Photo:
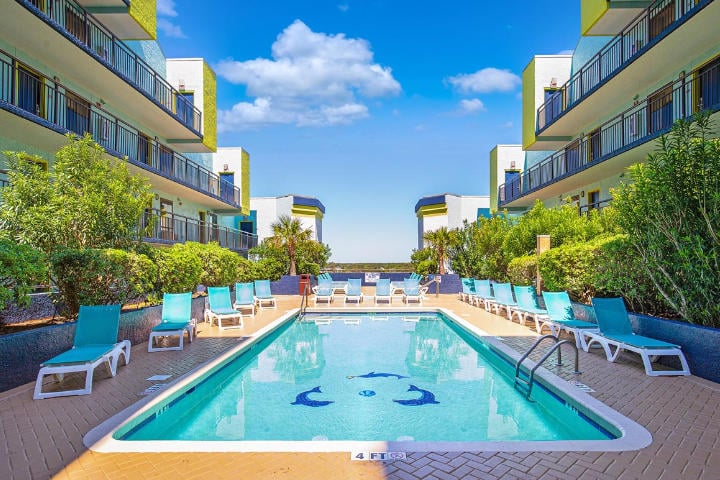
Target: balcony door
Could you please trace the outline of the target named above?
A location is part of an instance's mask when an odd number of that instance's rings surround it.
[[[697,89],[695,105],[697,110],[708,109],[717,109],[720,105],[720,58],[714,60],[699,70],[697,76]]]
[[[80,136],[84,135],[85,132],[89,132],[90,118],[90,104],[84,100],[70,92],[65,92],[66,128]]]
[[[648,100],[648,125],[650,134],[670,128],[673,122],[673,97],[672,86],[669,85],[651,96]]]
[[[651,7],[649,22],[649,39],[652,40],[663,32],[674,20],[675,1],[666,1],[652,8]]]
[[[17,65],[17,106],[22,109],[32,114],[39,116],[43,116],[44,111],[43,90],[43,78],[23,65]]]
[[[175,241],[173,214],[173,202],[164,198],[160,198],[160,239]]]

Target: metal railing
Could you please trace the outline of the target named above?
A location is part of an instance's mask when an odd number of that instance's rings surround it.
[[[595,55],[561,87],[554,93],[539,107],[536,117],[536,133],[540,133],[563,113],[571,108],[585,98],[619,71],[644,53],[647,47],[652,44],[670,27],[676,28],[683,23],[694,13],[714,0],[657,0],[647,8]]]
[[[184,125],[201,135],[201,113],[196,107],[144,61],[129,47],[116,37],[95,18],[81,6],[72,0],[15,0],[30,10],[37,12],[55,28],[73,36],[89,53],[102,62],[139,90],[146,94],[167,112],[177,119]]]
[[[153,139],[142,135],[130,125],[111,115],[84,98],[66,90],[60,85],[35,71],[30,71],[18,65],[17,60],[0,50],[0,107],[6,103],[43,120],[65,131],[82,135],[86,132],[91,134],[96,142],[117,158],[127,158],[131,163],[212,196],[236,207],[241,205],[242,199],[240,188]],[[11,63],[1,57],[10,58]]]
[[[707,66],[696,69],[681,78],[662,87],[647,97],[644,101],[638,102],[619,115],[603,124],[589,135],[574,140],[565,147],[525,171],[510,183],[501,185],[498,189],[498,202],[501,206],[557,181],[567,177],[668,132],[676,120],[689,117],[701,110],[717,111],[720,107],[720,61],[716,61]]]
[[[590,212],[594,210],[601,211],[607,207],[611,205],[612,199],[601,200],[596,202],[592,202],[585,205],[579,207],[579,211],[580,215],[586,215]]]
[[[141,219],[140,226],[144,241],[173,244],[190,241],[202,243],[217,242],[220,246],[236,251],[245,251],[257,246],[257,236],[246,232],[188,217],[155,209],[147,209]]]

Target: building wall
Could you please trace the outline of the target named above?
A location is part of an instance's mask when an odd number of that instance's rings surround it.
[[[522,171],[524,167],[524,163],[525,156],[521,145],[496,145],[490,152],[490,194],[488,207],[492,213],[498,210],[498,188],[505,183],[505,175],[507,170],[515,170]]]

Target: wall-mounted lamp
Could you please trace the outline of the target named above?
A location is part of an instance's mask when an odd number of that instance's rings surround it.
[[[154,198],[155,200],[159,200],[160,199],[159,194],[155,193],[157,194],[154,194]]]
[[[582,190],[580,196],[583,197],[585,196],[585,194],[584,190]]]
[[[177,201],[178,205],[181,206],[182,206],[182,201],[178,196]]]

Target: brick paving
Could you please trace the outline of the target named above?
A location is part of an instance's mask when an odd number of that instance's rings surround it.
[[[568,380],[578,380],[595,390],[591,395],[647,428],[654,438],[651,445],[639,451],[617,452],[408,452],[406,461],[370,462],[351,461],[349,453],[99,453],[84,448],[82,438],[92,428],[142,398],[139,393],[152,384],[145,379],[158,373],[174,375],[170,381],[245,340],[249,334],[273,321],[286,311],[300,305],[300,296],[280,297],[277,310],[264,310],[254,319],[246,320],[245,329],[221,331],[202,323],[198,339],[182,351],[147,353],[147,344],[134,345],[130,365],[119,367],[117,376],[113,378],[97,370],[91,395],[32,401],[33,383],[0,394],[0,428],[4,441],[0,443],[0,479],[207,479],[395,479],[404,480],[573,479],[602,480],[607,479],[720,480],[720,385],[697,377],[647,377],[637,356],[625,354],[614,364],[607,362],[601,352],[580,353],[582,376],[573,375],[570,361],[558,368],[549,363],[547,368]],[[425,306],[445,307],[492,335],[501,336],[506,345],[523,352],[537,337],[533,331],[461,302],[453,295],[430,296]]]

